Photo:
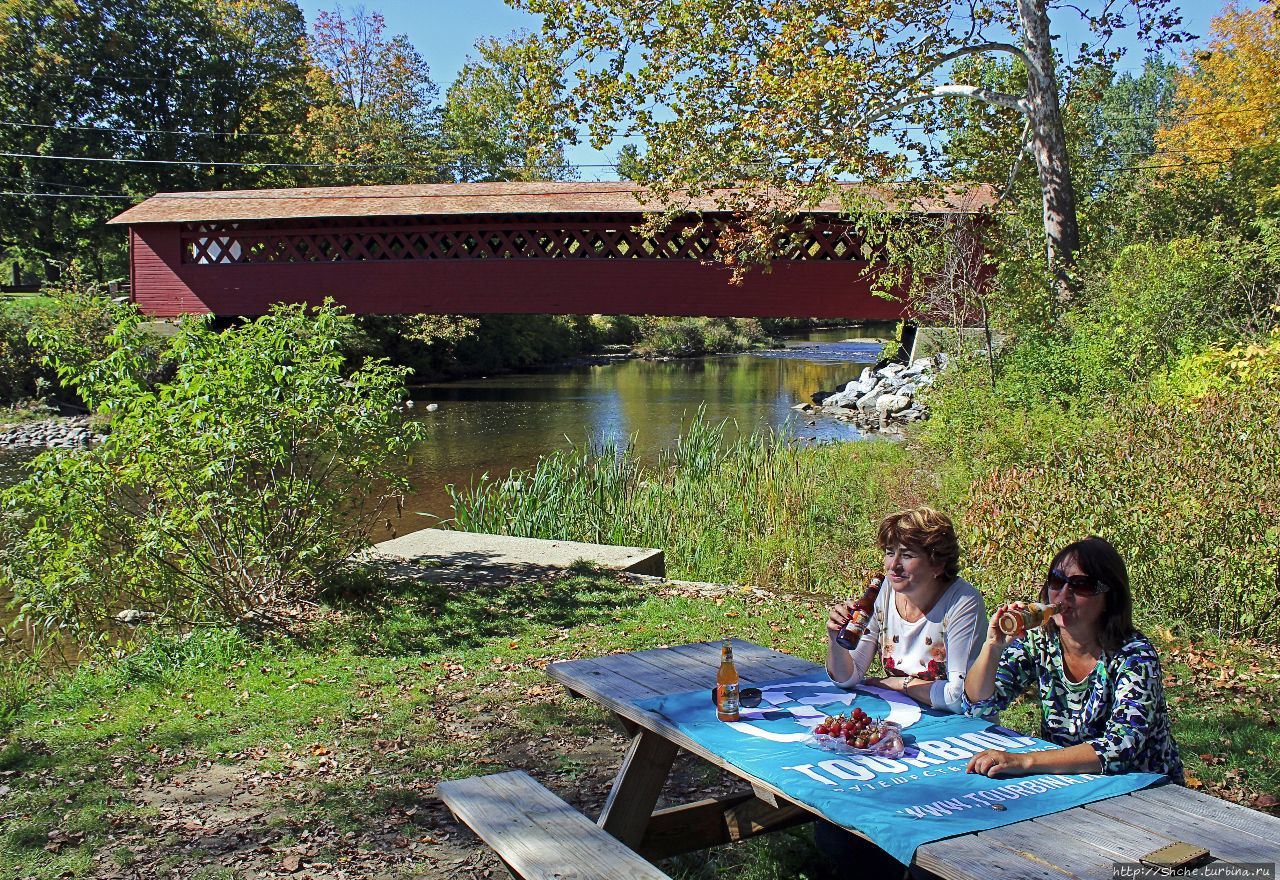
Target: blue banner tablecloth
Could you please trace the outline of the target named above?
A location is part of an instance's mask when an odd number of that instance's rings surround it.
[[[703,746],[810,807],[838,825],[860,831],[899,860],[909,864],[918,845],[1042,816],[1151,786],[1166,777],[1145,773],[1110,776],[1087,774],[1038,775],[999,779],[964,772],[970,756],[991,747],[1019,753],[1057,747],[1041,739],[1024,736],[975,718],[921,709],[914,701],[897,693],[866,686],[852,692],[840,690],[821,672],[758,685],[765,695],[759,709],[743,710],[739,723],[719,722],[707,690],[655,697],[638,704],[659,713]],[[901,723],[908,751],[898,759],[836,753],[819,748],[811,731],[825,715],[849,712],[857,706],[875,718]]]

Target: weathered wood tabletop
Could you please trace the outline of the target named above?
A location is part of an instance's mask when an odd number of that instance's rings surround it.
[[[741,839],[816,818],[809,807],[795,801],[782,791],[700,746],[658,714],[639,708],[636,703],[660,695],[706,688],[709,695],[720,659],[719,643],[702,643],[551,664],[547,672],[572,692],[610,709],[633,738],[597,824],[650,859]],[[927,844],[918,849],[913,863],[950,880],[988,880],[993,877],[1111,880],[1116,862],[1136,862],[1139,857],[1177,840],[1205,847],[1224,863],[1276,863],[1280,858],[1280,819],[1180,787],[1169,785],[1115,797],[1041,818]],[[742,778],[752,790],[729,798],[710,799],[653,812],[678,750],[683,749]],[[744,682],[762,682],[811,673],[819,667],[808,661],[739,640],[732,640],[735,663]]]

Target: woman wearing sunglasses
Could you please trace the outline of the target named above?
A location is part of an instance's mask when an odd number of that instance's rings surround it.
[[[985,604],[979,591],[959,576],[959,545],[950,519],[936,510],[924,506],[887,516],[878,527],[877,541],[884,554],[884,584],[879,593],[866,633],[852,652],[835,641],[854,609],[844,602],[834,605],[829,613],[827,671],[834,682],[846,689],[861,683],[877,652],[887,673],[883,679],[870,679],[866,682],[903,693],[925,706],[957,712],[962,710],[964,674],[980,648],[986,624]]]
[[[1126,567],[1118,552],[1103,538],[1090,537],[1067,546],[1055,556],[1040,594],[1041,602],[1057,604],[1061,609],[1041,628],[1016,639],[1002,632],[994,622],[1004,608],[1025,608],[1023,602],[1000,607],[988,628],[985,644],[965,680],[965,698],[972,715],[1000,712],[1035,683],[1038,688],[1042,712],[1041,737],[1064,748],[1019,755],[991,748],[972,757],[967,770],[993,777],[1042,773],[1096,773],[1155,772],[1183,782],[1182,762],[1171,732],[1158,656],[1152,644],[1133,627],[1131,595]]]

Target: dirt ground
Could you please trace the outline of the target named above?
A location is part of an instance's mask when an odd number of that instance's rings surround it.
[[[411,761],[373,760],[354,745],[345,752],[341,739],[281,765],[281,753],[255,749],[190,766],[194,755],[179,749],[163,755],[154,770],[119,796],[145,818],[122,820],[95,854],[90,876],[104,880],[163,878],[247,880],[281,877],[318,880],[457,880],[511,876],[490,849],[455,819],[435,794],[436,778],[411,778],[393,768],[414,765]],[[514,741],[499,754],[479,750],[470,757],[473,764],[493,765],[491,772],[521,767],[592,820],[599,815],[628,743],[619,725],[602,723],[564,728],[554,738]],[[665,806],[738,790],[742,784],[697,758],[680,755],[658,805]],[[433,702],[442,735],[459,743],[482,740],[479,728],[502,722],[486,714],[478,718],[459,706],[447,707],[449,696],[441,689]],[[379,807],[363,814],[354,831],[339,828],[319,802],[355,790]],[[525,700],[547,704],[549,712],[563,713],[574,699],[551,681],[525,690]],[[375,742],[383,760],[409,751],[412,744],[399,738]],[[665,589],[700,595],[724,590],[714,585],[685,583]],[[51,847],[75,841],[51,839]]]
[[[176,774],[164,782],[142,782],[127,794],[149,817],[139,826],[119,829],[95,856],[95,878],[283,877],[349,880],[412,877],[422,880],[452,880],[510,876],[498,860],[466,827],[458,824],[434,793],[434,781],[424,780],[415,789],[421,798],[387,813],[380,823],[361,832],[341,832],[331,821],[299,822],[294,818],[300,811],[282,809],[282,772],[258,768],[251,757],[238,765],[208,764]],[[568,802],[593,818],[599,814],[626,745],[620,732],[602,732],[600,736],[567,737],[530,745],[519,763]],[[709,767],[687,756],[680,756],[662,798],[672,804],[708,794]],[[330,765],[323,761],[315,772],[333,783],[351,783],[338,753]],[[712,793],[729,792],[731,782],[724,778],[710,780]],[[298,786],[297,769],[288,772],[289,785]]]

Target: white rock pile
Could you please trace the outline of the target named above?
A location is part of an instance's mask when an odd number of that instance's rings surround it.
[[[98,435],[93,431],[89,415],[69,418],[56,418],[33,422],[10,425],[0,425],[0,449],[39,448],[84,448],[98,439]]]
[[[858,378],[838,387],[835,391],[820,391],[812,394],[812,403],[799,404],[796,409],[811,413],[820,413],[853,423],[862,429],[894,432],[909,423],[925,418],[927,411],[916,399],[918,392],[933,383],[938,372],[946,367],[947,355],[940,353],[932,357],[918,358],[909,365],[890,363],[877,369],[865,368]]]

